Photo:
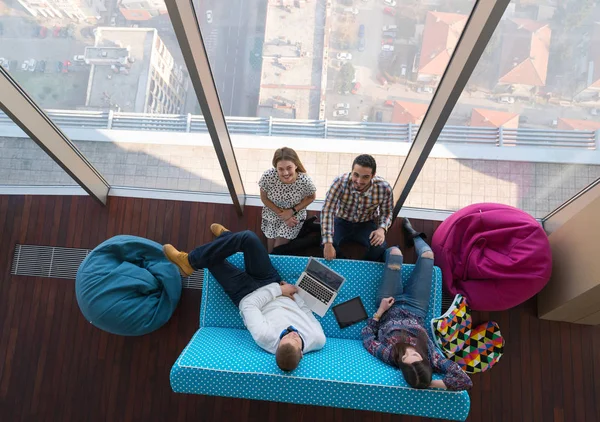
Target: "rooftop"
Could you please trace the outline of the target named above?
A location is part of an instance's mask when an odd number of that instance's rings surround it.
[[[600,121],[583,120],[562,118],[558,118],[558,124],[557,129],[568,130],[574,130],[591,131],[600,130]]]
[[[500,127],[511,128],[518,128],[519,124],[519,114],[515,113],[493,110],[478,108],[474,108],[472,111],[470,126],[475,127],[491,127],[496,128]]]
[[[123,54],[123,50],[127,49],[132,60],[125,67],[127,73],[118,72],[118,68],[107,64],[92,64],[88,86],[86,106],[101,109],[118,108],[122,111],[129,112],[145,112],[146,95],[150,76],[150,63],[154,40],[158,36],[156,29],[140,28],[113,28],[104,27],[98,28],[94,47],[86,49],[86,55],[104,51],[112,57],[116,57]]]
[[[428,108],[428,104],[421,103],[417,103],[405,101],[395,101],[393,110],[392,115],[392,123],[409,124],[407,123],[416,124],[420,124],[422,121],[426,113]]]
[[[301,7],[282,7],[274,2],[269,2],[266,20],[258,116],[303,119],[318,119],[321,86],[321,68],[323,49],[322,23],[318,25],[324,18],[324,8],[319,0],[309,2],[300,2]]]
[[[545,86],[548,66],[551,32],[549,24],[525,19],[510,19],[505,24],[500,67],[500,77],[499,82],[503,84],[514,84],[534,86]]]
[[[419,62],[419,73],[441,76],[444,72],[469,16],[451,13],[433,12],[431,11],[427,13]]]

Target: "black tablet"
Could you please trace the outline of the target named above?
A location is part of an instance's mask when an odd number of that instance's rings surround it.
[[[344,328],[364,320],[368,318],[366,311],[360,297],[356,297],[347,301],[337,305],[332,308],[333,311],[340,328]]]

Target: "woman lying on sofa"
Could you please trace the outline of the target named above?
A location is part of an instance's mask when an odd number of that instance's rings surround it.
[[[393,366],[400,368],[406,381],[411,387],[423,389],[428,387],[455,390],[463,390],[472,388],[472,382],[466,373],[462,371],[458,364],[445,358],[436,348],[426,333],[425,322],[431,289],[433,270],[433,252],[424,240],[425,235],[414,230],[408,219],[403,218],[403,228],[410,247],[414,244],[418,257],[415,267],[405,287],[402,282],[402,269],[403,257],[400,250],[396,247],[389,248],[386,252],[386,263],[377,298],[381,306],[361,332],[364,347],[377,358]],[[432,372],[443,374],[443,380],[432,380]]]

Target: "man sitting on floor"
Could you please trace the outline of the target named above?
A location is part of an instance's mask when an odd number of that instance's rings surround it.
[[[233,233],[219,224],[211,224],[211,231],[217,238],[213,241],[198,247],[189,253],[180,252],[168,243],[162,247],[167,258],[178,267],[182,275],[188,276],[198,269],[207,268],[239,309],[245,324],[257,344],[267,352],[275,354],[277,364],[283,371],[292,371],[297,367],[303,354],[320,349],[324,346],[326,339],[321,326],[303,300],[296,293],[296,287],[283,281],[271,263],[268,253],[255,233],[248,231]],[[237,252],[243,252],[246,271],[242,270],[229,263],[226,259]]]
[[[351,172],[340,175],[333,182],[327,194],[321,213],[321,224],[323,251],[325,259],[330,260],[341,257],[339,247],[344,241],[354,241],[367,248],[362,260],[377,261],[383,261],[383,256],[387,246],[385,238],[388,229],[392,223],[393,201],[393,194],[391,186],[382,177],[376,176],[376,161],[372,156],[364,154],[356,157],[353,163]]]

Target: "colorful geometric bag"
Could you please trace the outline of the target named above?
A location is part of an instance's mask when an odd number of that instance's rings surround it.
[[[464,371],[468,373],[475,373],[487,371],[496,364],[500,359],[503,353],[504,341],[497,323],[492,321],[488,321],[471,330],[471,335],[466,342],[464,347],[449,358],[459,364]]]
[[[438,318],[432,319],[431,326],[437,342],[443,353],[450,359],[458,363],[465,372],[470,373],[484,372],[494,366],[499,360],[503,353],[504,341],[497,323],[490,321],[472,328],[472,319],[466,298],[457,294],[448,311]]]
[[[472,318],[470,312],[466,299],[462,295],[457,294],[453,302],[446,313],[437,318],[431,319],[432,330],[439,346],[446,356],[451,356],[463,348],[471,333]]]

